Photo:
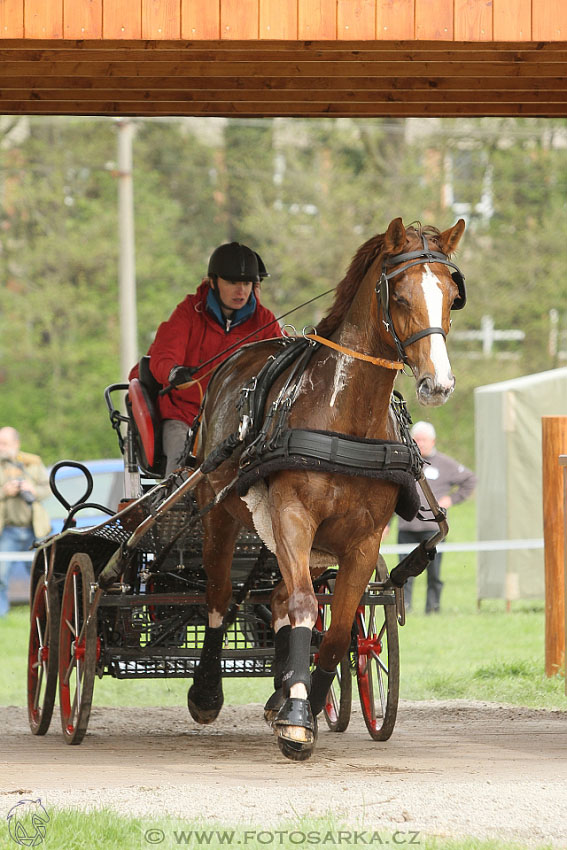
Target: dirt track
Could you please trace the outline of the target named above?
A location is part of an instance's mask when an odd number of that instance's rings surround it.
[[[184,709],[93,709],[88,735],[80,747],[66,746],[61,737],[57,713],[47,736],[35,739],[29,732],[24,709],[0,708],[0,731],[4,752],[0,768],[0,800],[2,816],[20,799],[39,796],[45,804],[89,808],[108,804],[126,814],[150,817],[166,813],[200,819],[205,827],[217,819],[225,825],[241,822],[268,830],[295,819],[296,815],[335,812],[336,819],[359,829],[376,830],[387,836],[397,831],[448,836],[496,837],[534,846],[550,843],[567,848],[567,712],[549,712],[458,701],[433,703],[402,703],[394,735],[388,743],[373,743],[367,734],[359,708],[355,710],[348,730],[342,734],[329,733],[323,721],[315,754],[308,763],[290,763],[281,756],[274,738],[263,722],[260,706],[225,707],[215,725],[199,728]]]

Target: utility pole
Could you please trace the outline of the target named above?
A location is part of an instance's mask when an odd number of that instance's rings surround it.
[[[119,302],[120,324],[120,373],[122,381],[126,381],[129,371],[138,360],[135,261],[134,214],[133,194],[132,155],[132,146],[135,129],[134,123],[129,118],[121,118],[116,121],[118,132],[118,205],[119,233]]]

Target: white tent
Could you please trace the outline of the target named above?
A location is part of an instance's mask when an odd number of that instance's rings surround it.
[[[542,491],[542,458],[541,417],[549,415],[567,415],[567,367],[476,388],[475,393],[475,430],[478,510],[477,515],[477,540],[523,540],[543,538]],[[521,548],[509,550],[478,552],[477,599],[502,598],[509,599],[544,597],[544,549]]]

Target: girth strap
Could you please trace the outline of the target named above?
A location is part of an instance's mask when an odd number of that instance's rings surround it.
[[[290,429],[282,432],[277,445],[261,448],[255,458],[250,458],[256,462],[268,458],[272,460],[278,457],[288,457],[293,455],[323,460],[345,467],[380,471],[385,469],[407,471],[418,477],[420,473],[422,462],[420,454],[402,443],[344,436],[314,430]]]

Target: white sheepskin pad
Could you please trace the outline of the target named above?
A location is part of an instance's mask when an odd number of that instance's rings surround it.
[[[252,514],[255,529],[260,538],[271,552],[277,556],[276,547],[268,504],[268,491],[265,481],[261,480],[250,487],[246,495],[241,497]],[[336,559],[331,555],[322,551],[313,549],[310,555],[310,569],[319,570],[336,565]]]

